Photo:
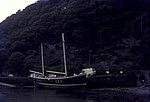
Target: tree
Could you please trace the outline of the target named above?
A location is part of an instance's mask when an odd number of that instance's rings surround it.
[[[9,71],[10,73],[15,75],[16,76],[21,76],[21,72],[24,68],[24,61],[25,55],[21,52],[14,52],[14,54],[13,52],[9,58],[8,63]]]
[[[4,49],[0,49],[0,73],[2,73],[2,70],[5,65],[8,58],[8,54],[6,50]]]

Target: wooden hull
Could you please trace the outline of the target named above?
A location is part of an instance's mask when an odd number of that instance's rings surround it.
[[[76,76],[63,77],[49,78],[41,78],[39,77],[35,78],[35,83],[37,87],[44,88],[50,88],[54,89],[53,88],[57,89],[72,88],[82,88],[86,86],[86,75],[78,75]]]

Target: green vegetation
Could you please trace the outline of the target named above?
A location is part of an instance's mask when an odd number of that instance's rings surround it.
[[[5,74],[9,73],[13,73],[17,76],[26,76],[29,69],[39,70],[35,66],[40,66],[41,62],[40,53],[40,43],[43,42],[44,44],[44,55],[45,65],[51,70],[56,70],[63,71],[62,54],[62,48],[61,33],[64,32],[65,34],[67,57],[67,62],[70,74],[80,72],[83,67],[89,67],[87,66],[95,67],[98,72],[102,70],[112,69],[116,70],[117,69],[129,70],[132,69],[136,70],[143,69],[147,69],[150,67],[149,62],[149,30],[148,23],[149,21],[148,0],[83,0],[51,0],[47,1],[39,1],[36,3],[29,6],[25,9],[23,11],[19,11],[9,17],[4,21],[0,25],[0,72]]]

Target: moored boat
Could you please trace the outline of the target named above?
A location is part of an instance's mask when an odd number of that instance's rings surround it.
[[[41,51],[42,67],[42,73],[34,71],[29,71],[32,72],[31,76],[29,76],[35,80],[35,85],[39,87],[48,88],[81,88],[85,86],[86,86],[86,74],[82,73],[81,73],[77,75],[76,74],[71,76],[68,76],[67,71],[66,59],[65,50],[65,46],[64,33],[62,33],[63,50],[64,66],[65,71],[64,73],[62,72],[48,71],[46,71],[51,73],[52,74],[45,75],[44,63],[43,52],[43,44],[41,44]]]

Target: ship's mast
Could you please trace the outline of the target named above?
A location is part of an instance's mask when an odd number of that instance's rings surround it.
[[[41,62],[42,66],[42,75],[44,78],[45,74],[44,63],[43,50],[43,43],[41,43],[41,60],[42,64]]]
[[[66,59],[66,55],[65,48],[65,44],[64,33],[62,33],[62,37],[63,47],[63,52],[64,64],[65,72],[65,76],[67,76],[67,72]]]

